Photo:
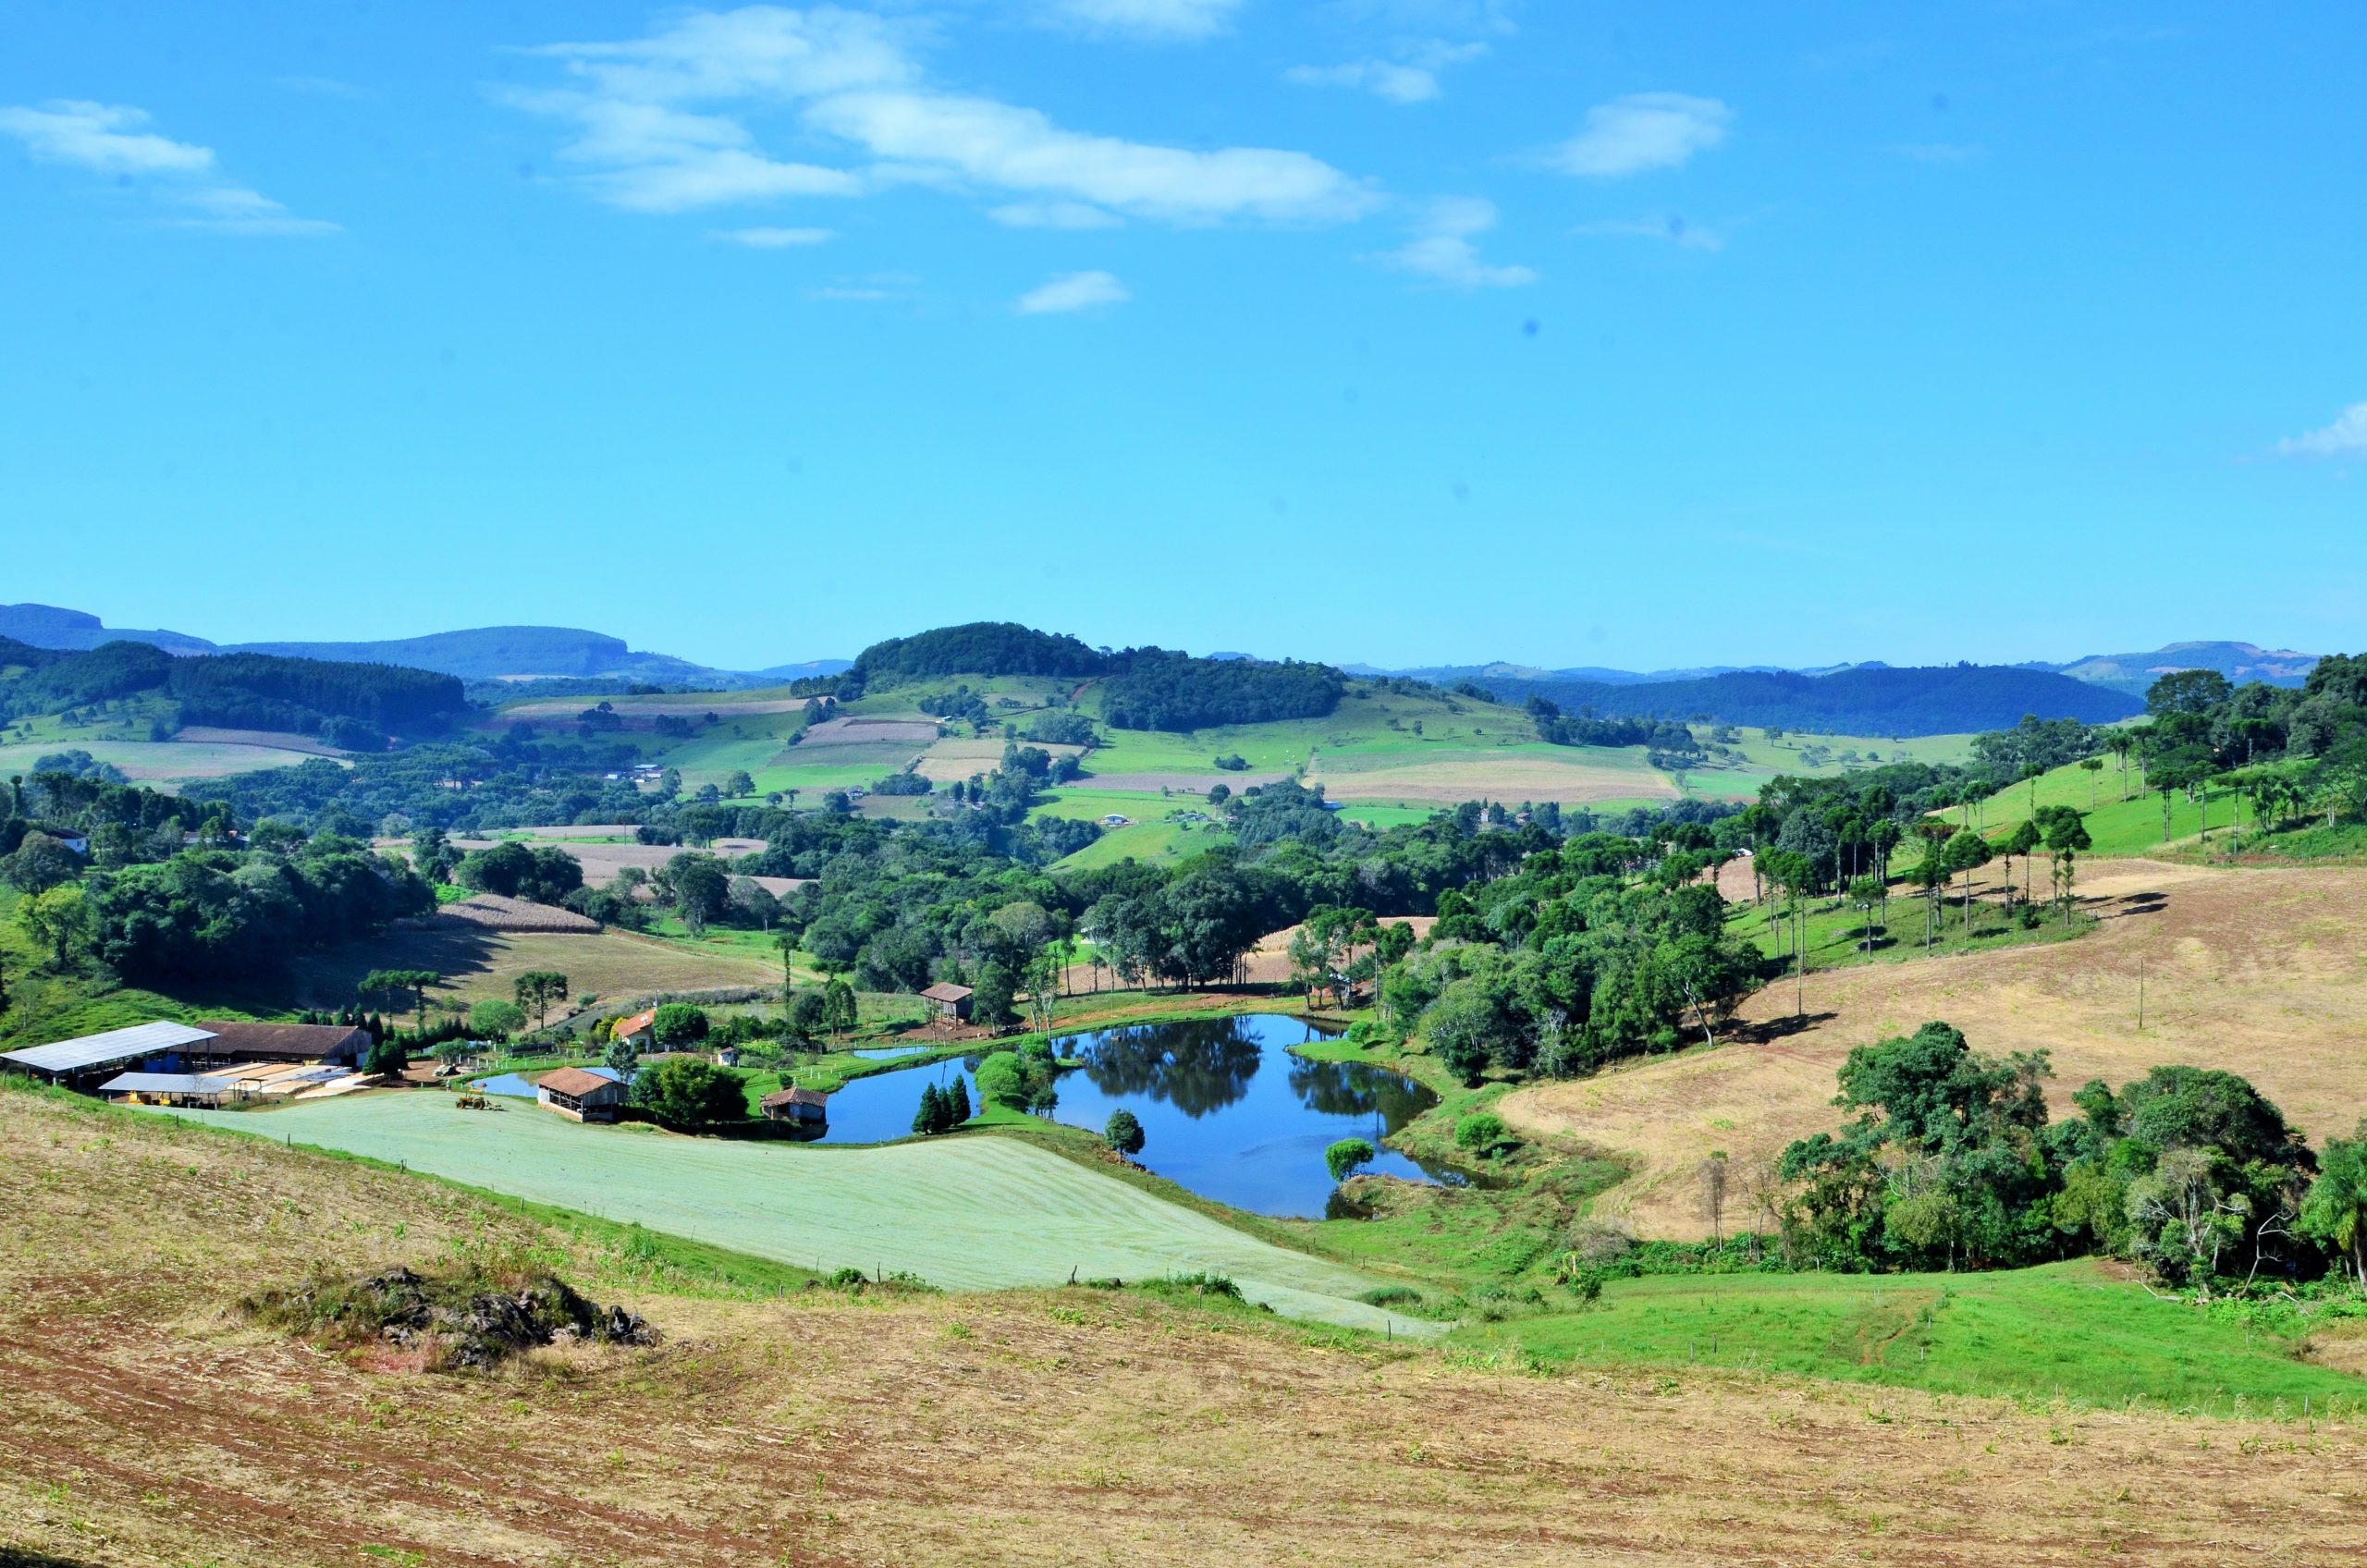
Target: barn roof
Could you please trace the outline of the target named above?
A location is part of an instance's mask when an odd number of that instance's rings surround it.
[[[771,1109],[782,1106],[806,1106],[826,1107],[828,1096],[823,1092],[802,1087],[796,1087],[769,1094],[760,1098],[760,1109]]]
[[[611,1026],[611,1036],[628,1035],[653,1027],[656,1009],[652,1008],[635,1014],[617,1020]]]
[[[938,983],[928,987],[920,993],[923,998],[933,1000],[947,1002],[956,1002],[972,997],[974,993],[971,987],[947,983]]]
[[[205,1042],[215,1037],[211,1031],[178,1023],[160,1021],[0,1054],[0,1059],[48,1073],[72,1072]]]
[[[620,1087],[617,1080],[594,1072],[573,1068],[563,1068],[547,1074],[539,1081],[538,1087],[575,1097]]]
[[[351,1025],[263,1023],[234,1022],[209,1022],[203,1026],[215,1036],[217,1049],[227,1054],[327,1057],[362,1054],[372,1043],[367,1031]]]
[[[157,1073],[133,1072],[119,1074],[100,1086],[101,1094],[149,1093],[153,1094],[217,1095],[229,1092],[235,1085],[230,1076]]]

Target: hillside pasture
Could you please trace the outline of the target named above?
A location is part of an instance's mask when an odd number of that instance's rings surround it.
[[[65,750],[83,750],[98,762],[114,765],[130,780],[170,790],[174,784],[301,764],[324,753],[242,741],[176,740],[163,741],[86,740],[68,731],[56,738],[0,745],[0,778],[12,774],[31,774],[39,757]]]
[[[994,772],[1000,766],[1006,743],[1003,739],[948,737],[935,741],[921,754],[916,771],[938,785]],[[1086,749],[1083,746],[1019,740],[1015,743],[1042,750],[1053,757],[1083,755]]]
[[[1328,796],[1343,801],[1408,805],[1485,799],[1511,803],[1552,802],[1566,806],[1676,799],[1679,791],[1665,775],[1650,767],[1640,748],[1607,749],[1549,746],[1533,742],[1484,749],[1429,748],[1376,753],[1319,753],[1306,779],[1324,785]]]
[[[2241,870],[2128,860],[2089,864],[2079,880],[2082,905],[2100,919],[2093,934],[2068,942],[1810,973],[1802,986],[1805,1023],[1794,1022],[1794,984],[1782,980],[1749,998],[1719,1046],[1628,1063],[1593,1077],[1523,1088],[1499,1105],[1508,1121],[1532,1132],[1570,1135],[1637,1161],[1637,1174],[1597,1203],[1647,1234],[1698,1238],[1708,1231],[1697,1184],[1699,1162],[1720,1148],[1740,1166],[1763,1165],[1791,1141],[1836,1125],[1835,1073],[1849,1050],[1941,1019],[1964,1031],[1975,1049],[1996,1055],[2043,1048],[2052,1052],[2054,1114],[2070,1114],[2069,1095],[2092,1077],[2117,1086],[2165,1062],[2224,1069],[2248,1077],[2316,1142],[2349,1133],[2367,1110],[2367,869]],[[2146,1001],[2143,1030],[2136,1022],[2141,972]],[[1729,1229],[1749,1223],[1728,1211]]]
[[[2367,1553],[2355,1492],[2367,1439],[2356,1423],[2179,1415],[1846,1385],[1689,1363],[1684,1345],[1617,1361],[1484,1341],[1440,1350],[1316,1330],[1220,1304],[1084,1289],[918,1296],[802,1289],[803,1272],[560,1213],[531,1213],[426,1179],[132,1112],[0,1092],[0,1191],[18,1244],[0,1252],[0,1480],[13,1499],[4,1537],[27,1563],[309,1568],[320,1563],[636,1564],[1139,1562],[1212,1568],[1288,1560],[1319,1568],[1492,1568],[1582,1562],[1637,1567],[1871,1562],[1989,1568],[2101,1559],[2190,1568],[2261,1554],[2319,1564]],[[425,1375],[389,1354],[338,1355],[251,1322],[240,1299],[315,1280],[518,1255],[545,1258],[590,1295],[642,1312],[665,1338],[654,1351],[544,1351],[493,1377]],[[1677,1281],[1615,1282],[1575,1330],[1611,1339],[1717,1302]],[[1752,1302],[1729,1297],[1717,1361]]]
[[[937,721],[927,718],[857,717],[834,718],[807,727],[799,744],[803,750],[863,745],[909,748],[914,753],[937,741],[941,730]]]
[[[619,998],[652,992],[779,985],[779,962],[726,950],[705,951],[611,929],[595,934],[517,933],[492,931],[440,914],[408,927],[398,927],[369,942],[294,956],[289,965],[293,979],[289,1006],[327,1008],[351,1005],[360,978],[372,969],[432,969],[442,980],[428,995],[431,1001],[510,1000],[515,978],[529,971],[557,971],[570,975],[570,994]]]

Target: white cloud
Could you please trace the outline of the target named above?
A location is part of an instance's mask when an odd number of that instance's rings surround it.
[[[1103,228],[1119,226],[1122,220],[1103,209],[1082,202],[1064,201],[1029,201],[1004,204],[988,210],[987,216],[1005,227],[1079,230]]]
[[[754,6],[727,13],[693,12],[671,18],[651,37],[620,43],[553,44],[532,53],[562,62],[571,80],[565,88],[499,92],[512,106],[574,124],[562,156],[589,169],[584,182],[598,198],[634,211],[670,212],[742,202],[858,194],[896,182],[978,187],[1027,199],[996,210],[1001,220],[1077,227],[1084,208],[1176,223],[1343,221],[1367,211],[1377,199],[1366,185],[1308,153],[1255,147],[1196,151],[1067,130],[1036,110],[930,87],[910,52],[911,30],[882,18],[836,9]],[[850,148],[860,167],[776,159],[762,147],[743,115],[788,107],[809,141],[824,137]],[[1178,9],[1143,5],[1141,16]]]
[[[1050,0],[1042,14],[1049,20],[1084,31],[1157,40],[1197,41],[1225,31],[1241,0]]]
[[[1664,216],[1600,220],[1579,225],[1569,230],[1573,235],[1641,238],[1662,240],[1683,248],[1713,251],[1722,250],[1727,239],[1724,231],[1688,221],[1679,214],[1671,214]]]
[[[1416,39],[1404,42],[1395,49],[1396,59],[1371,58],[1325,67],[1297,66],[1283,72],[1283,80],[1299,85],[1361,89],[1392,103],[1407,105],[1433,101],[1441,95],[1439,76],[1445,68],[1483,57],[1490,50],[1483,43],[1451,43],[1441,39]]]
[[[136,178],[153,178],[155,197],[197,214],[161,218],[169,227],[254,235],[318,236],[341,232],[334,222],[298,217],[278,202],[220,177],[214,150],[175,141],[144,129],[152,117],[138,107],[61,99],[37,108],[19,105],[0,107],[0,133],[17,138],[35,161],[75,166],[127,182]]]
[[[2341,458],[2367,455],[2367,401],[2348,406],[2328,426],[2280,441],[2275,448],[2279,455],[2292,457]]]
[[[835,230],[817,227],[754,227],[736,229],[710,231],[708,239],[754,249],[773,250],[818,245],[836,238]]]
[[[1021,314],[1063,313],[1094,307],[1120,304],[1131,299],[1131,294],[1115,276],[1105,271],[1095,270],[1058,276],[1015,300],[1014,309]]]
[[[1719,100],[1673,92],[1629,94],[1588,109],[1585,127],[1578,135],[1547,153],[1548,165],[1569,174],[1600,178],[1615,178],[1656,169],[1679,167],[1697,153],[1715,147],[1723,141],[1734,117],[1732,111]]]
[[[1298,66],[1284,71],[1284,80],[1299,85],[1360,88],[1388,101],[1407,105],[1434,100],[1441,94],[1436,75],[1432,70],[1378,60],[1367,60],[1325,67]]]
[[[1498,212],[1491,202],[1477,198],[1442,198],[1430,202],[1424,212],[1415,237],[1397,248],[1366,259],[1445,286],[1466,289],[1523,287],[1539,281],[1539,274],[1525,265],[1492,265],[1482,262],[1471,237],[1490,230],[1497,223]]]

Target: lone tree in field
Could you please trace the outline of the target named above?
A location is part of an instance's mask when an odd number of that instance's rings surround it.
[[[546,1022],[548,1012],[553,1005],[567,998],[570,987],[569,977],[563,973],[552,971],[528,971],[517,976],[513,983],[513,998],[518,1007],[533,1017],[538,1026]]]
[[[1147,1136],[1138,1120],[1131,1111],[1121,1109],[1112,1112],[1105,1127],[1104,1141],[1110,1148],[1123,1156],[1131,1157],[1139,1153],[1146,1145]]]

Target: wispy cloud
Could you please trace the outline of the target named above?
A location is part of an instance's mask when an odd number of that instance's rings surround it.
[[[1245,221],[1339,222],[1366,213],[1379,200],[1368,185],[1303,152],[1252,147],[1196,151],[1070,130],[1036,110],[929,85],[901,23],[832,8],[750,7],[733,12],[677,14],[649,37],[619,43],[557,44],[533,52],[563,63],[569,86],[497,93],[516,107],[571,123],[575,134],[562,150],[596,197],[631,211],[672,212],[744,202],[856,195],[892,184],[919,182],[994,191],[1021,200],[999,210],[1006,220],[1055,215],[1074,227],[1077,207],[1181,225]],[[742,116],[785,106],[808,135],[844,144],[856,165],[845,167],[777,158],[765,150]]]
[[[836,230],[817,227],[752,227],[735,229],[709,231],[708,239],[754,249],[773,250],[819,245],[836,238]]]
[[[1484,43],[1453,43],[1441,39],[1421,38],[1405,41],[1393,51],[1394,58],[1369,58],[1329,66],[1298,66],[1284,71],[1282,80],[1297,85],[1361,89],[1387,101],[1405,106],[1433,101],[1441,96],[1440,74],[1451,67],[1476,60],[1489,53]]]
[[[1695,154],[1723,143],[1734,119],[1733,111],[1720,100],[1672,92],[1649,92],[1627,95],[1588,109],[1584,128],[1576,137],[1546,152],[1544,162],[1562,172],[1595,178],[1615,178],[1684,165]]]
[[[1160,41],[1198,41],[1225,31],[1242,0],[1047,0],[1037,14],[1049,23],[1085,32]]]
[[[1094,270],[1058,276],[1019,298],[1013,307],[1021,314],[1064,313],[1091,308],[1123,303],[1132,298],[1129,290],[1112,275],[1105,271]]]
[[[2275,449],[2279,456],[2314,458],[2367,457],[2367,401],[2348,406],[2328,426],[2279,441]]]
[[[1987,148],[1976,143],[1917,142],[1897,144],[1891,149],[1896,155],[1914,161],[1933,165],[1958,165],[1980,161],[1987,156]]]
[[[1367,257],[1369,261],[1452,288],[1469,289],[1523,287],[1539,281],[1539,274],[1525,265],[1492,265],[1482,261],[1471,238],[1493,228],[1499,219],[1495,206],[1485,199],[1458,197],[1434,200],[1424,208],[1414,238],[1400,247]]]
[[[1576,236],[1640,238],[1663,241],[1682,248],[1712,251],[1722,250],[1727,239],[1726,233],[1714,227],[1688,221],[1680,214],[1671,214],[1661,216],[1599,220],[1576,226],[1568,232]]]
[[[251,235],[319,236],[341,232],[334,222],[299,217],[280,203],[222,176],[213,149],[172,140],[145,129],[152,117],[138,107],[62,99],[38,106],[0,106],[0,134],[17,138],[35,161],[81,168],[125,184],[146,179],[148,192],[171,209],[157,220],[168,227]]]
[[[1113,214],[1088,203],[1058,200],[1018,202],[988,209],[987,217],[1006,227],[1076,230],[1105,228],[1118,226],[1122,221]]]

